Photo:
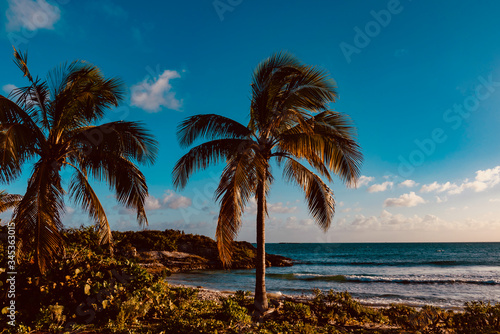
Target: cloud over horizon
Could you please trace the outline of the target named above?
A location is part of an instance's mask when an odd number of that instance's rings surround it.
[[[469,181],[469,179],[465,179],[459,186],[455,183],[448,182],[441,184],[436,181],[430,184],[424,185],[421,187],[420,192],[426,193],[430,192],[434,192],[439,193],[446,192],[451,195],[461,194],[464,190],[471,189],[476,192],[481,192],[497,185],[500,183],[500,165],[490,169],[476,171],[476,175],[473,181]]]

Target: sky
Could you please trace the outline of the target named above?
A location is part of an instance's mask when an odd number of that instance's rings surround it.
[[[7,96],[13,88],[29,84],[13,62],[13,47],[28,52],[30,72],[43,78],[49,70],[64,62],[79,59],[98,65],[106,77],[120,77],[126,84],[128,95],[120,106],[108,112],[104,121],[142,121],[160,142],[156,165],[141,167],[147,179],[150,195],[147,200],[148,229],[175,229],[214,237],[219,206],[213,196],[223,165],[197,172],[183,190],[173,189],[171,173],[176,161],[188,151],[177,144],[176,127],[185,118],[195,114],[214,113],[230,117],[244,124],[249,120],[251,74],[258,63],[276,52],[287,50],[305,63],[326,70],[338,85],[338,101],[330,109],[349,115],[356,127],[364,160],[357,189],[347,188],[338,177],[330,185],[336,197],[336,211],[332,225],[325,234],[310,217],[300,189],[281,180],[281,170],[274,168],[275,181],[270,193],[266,234],[266,242],[467,242],[500,241],[500,19],[500,2],[492,0],[477,1],[383,0],[370,1],[216,0],[172,1],[86,0],[8,0],[0,2],[0,94]],[[132,212],[119,205],[106,185],[94,183],[113,230],[141,230]],[[254,242],[256,205],[254,201],[247,206],[238,239]],[[68,199],[64,221],[67,228],[90,224],[85,213]],[[25,172],[19,180],[1,187],[11,193],[23,193],[32,166],[25,166]],[[64,180],[69,181],[70,171],[63,171]],[[9,211],[0,218],[9,218]]]

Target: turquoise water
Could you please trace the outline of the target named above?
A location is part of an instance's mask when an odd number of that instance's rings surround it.
[[[461,307],[466,301],[477,300],[500,302],[500,243],[363,243],[305,244],[266,244],[266,252],[281,255],[294,259],[294,266],[281,268],[266,268],[266,284],[268,292],[279,292],[290,295],[309,295],[315,287],[324,290],[349,291],[353,296],[368,304],[379,305],[386,305],[390,303],[404,303],[416,306],[427,304],[448,308]],[[173,275],[167,280],[173,283],[200,286],[220,290],[246,290],[253,291],[255,282],[255,270],[229,270],[227,271],[198,271]]]

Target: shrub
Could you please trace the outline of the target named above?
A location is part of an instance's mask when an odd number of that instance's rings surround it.
[[[279,310],[280,318],[294,324],[301,322],[310,323],[315,323],[316,320],[311,310],[310,306],[302,303],[298,303],[289,301],[285,301],[282,308]]]
[[[323,324],[332,323],[337,323],[341,325],[349,325],[361,323],[368,321],[373,322],[384,322],[387,320],[382,313],[374,309],[361,305],[358,301],[354,300],[348,292],[335,292],[334,290],[330,290],[326,295],[318,289],[314,290],[315,296],[311,304],[314,312],[318,318],[319,322]]]
[[[463,313],[457,313],[453,318],[454,325],[457,329],[457,333],[469,333],[473,332],[490,333],[496,333],[500,332],[500,304],[492,305],[488,302],[488,303],[481,301],[474,301],[465,303],[465,308]]]
[[[232,298],[221,298],[222,305],[220,311],[220,319],[226,322],[229,322],[230,325],[234,323],[250,323],[251,318],[248,314],[247,308],[240,306],[237,301]]]

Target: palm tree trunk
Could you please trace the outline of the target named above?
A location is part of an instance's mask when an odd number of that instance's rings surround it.
[[[265,224],[266,206],[265,189],[264,182],[260,182],[257,189],[257,255],[255,260],[256,270],[256,280],[254,306],[256,310],[261,314],[268,309],[268,304],[265,283],[265,271],[266,267],[265,250]]]

